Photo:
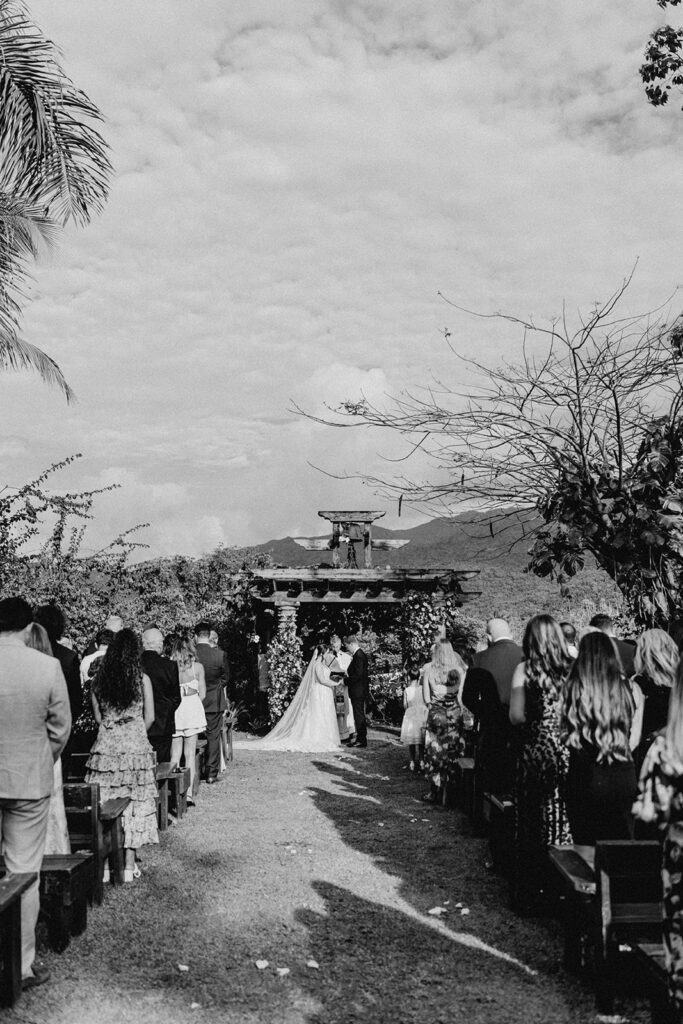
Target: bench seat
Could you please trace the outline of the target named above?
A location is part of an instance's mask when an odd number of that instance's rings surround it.
[[[71,936],[81,934],[87,926],[87,905],[91,902],[94,883],[94,858],[92,853],[76,853],[68,855],[57,854],[43,856],[40,875],[40,895],[41,917],[45,920],[50,947],[57,952],[62,952],[67,948]],[[0,874],[5,875],[4,858],[0,857]]]
[[[0,879],[0,1007],[11,1007],[20,996],[22,984],[21,959],[21,896],[35,881],[38,876],[34,873],[7,875]]]

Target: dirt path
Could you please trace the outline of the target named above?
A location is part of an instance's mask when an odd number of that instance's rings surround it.
[[[104,905],[90,912],[88,931],[61,956],[47,955],[54,981],[26,995],[4,1019],[39,1024],[162,1024],[234,1022],[241,1024],[349,1024],[489,1022],[497,1024],[561,1024],[596,1020],[590,991],[562,971],[559,927],[553,921],[522,920],[508,911],[503,883],[483,870],[486,848],[462,815],[418,803],[424,786],[402,769],[405,752],[391,740],[376,734],[365,752],[318,756],[238,751],[237,760],[218,786],[202,787],[199,806],[163,837],[160,846],[145,853],[143,880],[134,885],[108,890]],[[621,1008],[637,1024],[650,1019],[643,1006]],[[443,905],[448,913],[439,919],[426,912]],[[268,960],[268,966],[260,971],[254,962]]]

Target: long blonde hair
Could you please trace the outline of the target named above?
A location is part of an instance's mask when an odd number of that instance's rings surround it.
[[[667,746],[672,754],[676,756],[678,760],[683,760],[683,658],[678,667],[675,681],[670,693],[667,725],[664,732]]]
[[[530,619],[526,627],[523,641],[524,663],[527,684],[535,685],[541,692],[549,692],[559,695],[564,680],[569,670],[571,660],[567,651],[565,638],[560,626],[551,615],[541,614]]]
[[[678,647],[670,635],[661,629],[652,629],[644,632],[640,637],[637,644],[634,659],[635,672],[646,677],[655,685],[669,688],[674,685],[680,657]]]
[[[441,639],[432,646],[429,674],[430,682],[437,684],[446,685],[449,673],[454,670],[458,672],[459,676],[463,677],[466,671],[466,666],[463,660],[454,650],[450,642],[445,639]]]
[[[629,737],[634,708],[634,703],[630,688],[623,676],[617,650],[611,639],[602,632],[593,632],[581,638],[577,657],[569,673],[565,689],[561,717],[561,731],[563,740],[569,747],[580,750],[585,743],[598,749],[597,761],[609,764],[613,761],[627,761],[631,759]]]

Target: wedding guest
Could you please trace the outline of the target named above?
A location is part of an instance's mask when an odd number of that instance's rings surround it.
[[[210,646],[214,649],[218,647],[219,643],[219,639],[218,634],[216,630],[211,630],[209,636],[209,640]]]
[[[433,698],[429,705],[426,721],[424,755],[425,773],[430,783],[430,791],[421,799],[426,803],[438,803],[442,801],[444,788],[452,773],[456,759],[464,754],[464,741],[460,728],[463,710],[459,697],[461,686],[461,674],[459,669],[451,669],[439,696]]]
[[[226,706],[225,688],[229,679],[229,669],[225,653],[220,647],[212,648],[210,642],[211,625],[203,620],[195,628],[196,659],[203,667],[205,676],[206,694],[203,702],[206,719],[206,780],[209,785],[217,782],[221,764],[221,734]]]
[[[462,702],[479,722],[479,733],[475,760],[476,786],[477,792],[492,792],[504,794],[510,790],[510,781],[514,776],[514,760],[511,749],[512,733],[509,714],[512,677],[523,656],[522,648],[513,641],[509,624],[504,619],[492,618],[486,623],[487,648],[475,653],[466,675],[462,693]]]
[[[324,659],[328,667],[333,664],[339,665],[343,674],[337,680],[334,692],[337,721],[341,742],[346,745],[355,738],[355,724],[345,676],[346,671],[351,661],[351,657],[343,648],[341,639],[337,634],[333,634],[330,638],[329,650],[328,654]],[[335,673],[332,678],[337,678]]]
[[[49,972],[35,961],[35,929],[39,911],[39,876],[44,852],[50,799],[54,784],[53,764],[66,744],[71,725],[71,719],[67,687],[58,661],[26,646],[33,615],[30,605],[19,596],[0,600],[0,793],[0,842],[7,872],[13,874],[36,873],[36,880],[21,897],[21,971],[23,988],[30,988],[48,980]]]
[[[670,995],[676,1011],[676,1020],[683,1019],[683,874],[680,867],[683,862],[683,661],[678,666],[671,693],[666,726],[654,740],[645,757],[639,785],[639,792],[632,811],[638,820],[658,829],[663,843],[662,874],[664,896],[663,903],[663,936]]]
[[[111,630],[104,628],[97,633],[96,640],[96,649],[91,653],[84,656],[80,666],[80,677],[82,689],[89,697],[91,679],[97,667],[97,663],[103,656],[114,637],[114,633]]]
[[[614,621],[608,614],[601,613],[592,617],[589,624],[592,627],[599,630],[611,638],[617,650],[618,655],[621,662],[623,672],[628,679],[634,674],[634,664],[635,646],[631,643],[618,638],[615,631]]]
[[[194,798],[197,736],[206,729],[206,717],[203,704],[206,694],[205,676],[203,667],[196,659],[196,646],[189,636],[177,638],[171,649],[171,658],[175,663],[179,673],[180,689],[182,697],[179,707],[175,710],[175,723],[170,758],[176,767],[184,757],[185,767],[190,767],[190,787],[187,801],[189,806],[194,806]]]
[[[513,878],[512,882],[513,902],[518,906],[534,906],[545,889],[547,880],[547,849],[549,845],[567,843],[570,838],[566,811],[562,793],[568,765],[568,755],[560,737],[559,722],[562,686],[571,663],[561,628],[552,616],[543,614],[532,617],[526,626],[523,642],[524,659],[515,669],[511,684],[510,721],[517,729],[516,743],[517,757],[514,787],[515,809]]]
[[[172,761],[172,744],[175,731],[175,714],[181,702],[181,694],[178,665],[175,661],[163,656],[164,637],[158,628],[153,627],[145,630],[142,635],[142,645],[143,649],[141,660],[143,670],[151,682],[154,705],[154,719],[147,733],[149,742],[156,755],[157,764],[162,764]]]
[[[124,625],[123,620],[119,614],[110,614],[104,624],[103,629],[107,630],[114,634],[120,631]],[[98,639],[99,631],[88,645],[84,653],[84,658],[97,651],[99,644]]]
[[[578,653],[577,642],[577,633],[576,629],[572,623],[565,621],[559,623],[565,641],[565,645],[570,658],[575,659]]]
[[[428,709],[423,697],[419,668],[412,666],[406,670],[407,682],[403,694],[403,705],[405,710],[402,722],[400,738],[401,743],[408,746],[410,755],[409,769],[412,773],[418,768],[424,768],[424,747],[427,715]]]
[[[68,689],[72,722],[75,727],[83,708],[83,697],[81,685],[78,654],[63,642],[66,628],[66,618],[61,608],[54,603],[38,606],[34,613],[34,621],[42,626],[46,630],[51,650],[51,655],[59,661]],[[61,756],[61,769],[64,779],[69,779],[70,759],[73,748],[74,737],[73,730]]]
[[[448,676],[451,671],[456,671],[461,685],[464,680],[467,669],[465,663],[461,657],[453,648],[450,642],[446,638],[441,638],[434,643],[431,649],[430,660],[422,669],[420,676],[425,704],[429,705],[433,700],[445,695]]]
[[[63,792],[62,751],[62,757],[57,758],[53,765],[53,788],[50,801],[44,854],[71,854],[71,847],[68,832]],[[49,657],[54,657],[48,634],[45,628],[34,621],[29,628],[25,645]]]
[[[346,637],[345,644],[346,650],[351,656],[351,660],[347,669],[347,686],[355,723],[356,739],[350,742],[348,746],[367,747],[366,703],[369,697],[370,691],[368,664],[367,656],[360,646],[358,637],[354,635]]]
[[[569,765],[566,790],[567,809],[573,842],[580,845],[594,845],[596,840],[629,839],[634,835],[631,809],[636,790],[636,776],[629,743],[634,707],[631,691],[623,674],[621,662],[612,640],[601,631],[586,634],[580,641],[577,658],[571,667],[564,690],[561,718],[561,734],[569,749]]]
[[[157,789],[154,766],[154,756],[146,731],[155,719],[151,681],[142,669],[140,644],[134,632],[125,628],[117,633],[100,661],[92,686],[91,697],[94,716],[100,729],[87,763],[86,781],[99,783],[101,801],[129,796],[130,802],[122,815],[125,852],[124,881],[131,882],[140,873],[136,865],[136,851],[143,845],[158,843],[156,816]]]
[[[659,628],[643,632],[638,641],[634,659],[635,676],[634,680],[639,686],[643,696],[642,725],[642,736],[634,755],[637,766],[641,765],[644,757],[658,733],[665,728],[668,719],[669,701],[676,677],[680,657],[677,644],[669,634]]]

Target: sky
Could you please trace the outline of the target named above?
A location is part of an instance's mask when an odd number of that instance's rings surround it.
[[[458,386],[461,370],[443,342],[446,326],[459,349],[494,363],[520,355],[521,338],[516,329],[482,323],[452,309],[438,293],[468,308],[550,318],[562,307],[585,308],[611,293],[639,260],[624,306],[630,312],[652,308],[671,296],[680,282],[682,113],[675,102],[660,110],[648,106],[637,71],[648,34],[664,19],[654,0],[600,6],[589,0],[551,6],[544,0],[426,2],[422,0],[296,0],[288,5],[269,0],[116,0],[30,0],[32,17],[61,50],[67,73],[102,110],[116,172],[106,210],[85,229],[69,228],[36,269],[34,294],[26,309],[24,335],[56,359],[78,397],[72,407],[29,373],[0,378],[0,482],[18,486],[68,454],[82,453],[78,463],[54,479],[55,487],[121,487],[98,498],[85,546],[92,551],[135,523],[146,522],[147,555],[200,554],[220,544],[250,544],[289,534],[325,533],[318,508],[387,508],[386,527],[414,526],[420,516],[374,495],[358,476],[391,474],[404,442],[393,434],[325,428],[292,413],[293,403],[316,413],[362,393],[375,402],[436,376]]]

